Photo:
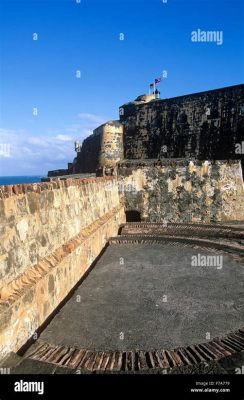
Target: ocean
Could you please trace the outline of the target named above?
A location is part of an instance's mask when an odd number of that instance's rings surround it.
[[[43,175],[39,175],[37,176],[0,176],[0,185],[8,185],[21,184],[25,184],[36,183],[41,182],[41,177],[42,179]]]

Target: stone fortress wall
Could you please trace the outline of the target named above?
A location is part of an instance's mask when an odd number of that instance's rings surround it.
[[[120,121],[111,121],[97,128],[92,135],[85,140],[76,161],[75,168],[76,172],[95,172],[99,175],[105,172],[118,174],[121,191],[125,198],[125,210],[136,210],[140,213],[142,220],[152,222],[158,219],[166,218],[171,221],[200,221],[204,222],[215,221],[242,220],[244,199],[242,170],[244,163],[244,152],[238,152],[237,145],[244,149],[244,84],[168,99],[155,99],[154,95],[143,95],[119,108]]]
[[[244,221],[244,193],[241,163],[244,155],[235,153],[235,144],[244,141],[243,125],[244,85],[232,87],[165,100],[155,99],[151,96],[144,95],[120,108],[120,121],[111,121],[97,128],[91,136],[85,139],[74,163],[60,174],[94,173],[106,175],[102,177],[82,179],[75,177],[58,179],[59,171],[51,171],[48,175],[56,177],[51,182],[29,185],[4,186],[0,188],[0,212],[1,216],[0,257],[0,359],[12,351],[18,351],[60,304],[88,270],[112,236],[117,235],[119,228],[125,223],[127,211],[137,211],[142,221],[155,222],[203,222]]]
[[[119,108],[120,121],[111,121],[95,129],[93,134],[85,140],[77,157],[73,171],[82,173],[95,172],[99,175],[106,173],[110,174],[114,172],[118,174],[121,191],[125,198],[125,210],[137,210],[144,221],[166,218],[172,221],[180,220],[209,222],[214,221],[242,220],[244,199],[243,188],[243,181],[244,151],[238,151],[237,146],[242,149],[244,145],[244,84],[168,99],[155,99],[153,95],[143,95]],[[142,160],[145,165],[138,165],[137,161]],[[128,187],[134,188],[131,193]]]
[[[133,210],[138,212],[142,221],[155,222],[167,221],[168,222],[203,223],[227,221],[244,221],[244,196],[242,172],[240,162],[236,161],[191,161],[180,159],[168,159],[161,162],[154,160],[144,160],[124,161],[119,164],[118,170],[119,188],[121,193],[125,195],[125,211]]]
[[[105,124],[98,128],[94,132],[101,131],[101,148],[99,156],[99,160],[98,164],[100,168],[109,167],[115,167],[120,160],[123,159],[123,126],[120,122],[116,121],[112,121]]]
[[[17,351],[35,332],[79,281],[105,246],[109,237],[117,234],[120,224],[125,222],[123,205],[121,204],[117,186],[109,184],[114,181],[112,177],[105,178],[60,180],[42,184],[6,186],[1,187],[0,200],[1,217],[0,266],[0,358],[10,351]]]
[[[215,160],[244,159],[244,154],[236,154],[236,145],[244,140],[244,84],[235,86],[167,99],[151,100],[131,102],[120,107],[120,120],[124,127],[124,159],[148,159],[161,157],[172,158],[195,158],[203,160]]]
[[[123,125],[118,121],[110,121],[96,128],[92,135],[85,139],[80,150],[77,154],[75,165],[72,167],[72,171],[76,173],[92,173],[104,167],[114,167],[123,157]]]
[[[206,160],[240,160],[243,168],[244,160],[244,84],[167,99],[155,99],[153,95],[141,95],[134,101],[122,105],[119,110],[120,120],[108,122],[95,129],[92,135],[85,139],[75,161],[71,168],[57,175],[68,173],[94,173],[105,166],[110,167],[122,160],[146,159],[183,158]],[[48,176],[56,176],[55,171],[50,171]]]

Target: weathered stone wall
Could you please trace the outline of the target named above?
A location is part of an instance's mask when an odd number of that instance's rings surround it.
[[[93,132],[101,132],[100,136],[101,138],[101,145],[99,157],[99,168],[108,167],[113,167],[121,160],[123,160],[123,126],[120,122],[116,121],[112,121],[105,124],[98,128]]]
[[[93,172],[105,166],[112,167],[119,161],[123,159],[123,125],[118,121],[110,121],[96,128],[92,135],[85,139],[82,145],[81,150],[78,154],[76,163],[74,167],[76,173]]]
[[[99,157],[101,145],[101,139],[100,132],[96,132],[91,135],[84,140],[82,145],[81,150],[77,155],[76,163],[74,166],[74,172],[77,173],[92,173],[96,171],[99,167]]]
[[[94,172],[106,164],[110,166],[119,160],[128,159],[175,158],[183,158],[188,157],[203,160],[220,160],[237,159],[242,161],[242,165],[244,169],[244,84],[167,99],[154,99],[154,95],[141,95],[136,100],[120,106],[120,121],[111,121],[97,128],[92,135],[85,139],[75,162],[65,173],[89,173]],[[49,176],[61,175],[60,171],[49,171]]]
[[[62,244],[66,242],[79,233],[81,229],[85,227],[101,217],[106,213],[119,204],[119,200],[118,193],[114,187],[113,190],[106,190],[106,183],[101,179],[90,179],[85,180],[70,180],[32,185],[18,185],[13,188],[14,191],[20,191],[19,195],[11,195],[11,186],[7,187],[9,197],[4,197],[6,194],[5,190],[1,196],[1,238],[0,243],[1,257],[0,280],[1,284],[5,284],[19,275],[29,266],[37,263],[44,257],[51,253]]]
[[[120,119],[124,126],[124,159],[146,159],[162,157],[175,158],[193,157],[204,160],[211,159],[215,160],[236,159],[244,159],[244,155],[236,154],[236,145],[244,140],[244,84],[235,86],[162,100],[153,100],[148,102],[138,101],[131,102],[120,107]]]
[[[141,161],[133,160],[135,161],[127,160],[119,164],[119,186],[120,190],[125,196],[125,207],[127,211],[139,211],[141,215],[141,219],[145,221],[156,222],[165,220],[169,222],[200,222],[223,221],[233,221],[244,220],[244,194],[241,165],[238,161],[223,162],[221,161],[212,162],[208,161],[191,161],[179,160],[165,160],[160,163],[155,160]]]
[[[0,262],[0,357],[12,350],[17,350],[45,320],[64,298],[79,280],[104,247],[109,236],[116,235],[120,224],[124,222],[124,209],[120,202],[117,185],[108,185],[112,178],[92,178],[83,180],[77,179],[30,185],[21,185],[1,187],[0,202],[1,211],[0,230],[1,234],[0,247],[1,251]]]

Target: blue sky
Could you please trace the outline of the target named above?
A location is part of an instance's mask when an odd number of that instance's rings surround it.
[[[49,169],[64,168],[75,156],[73,143],[76,138],[83,140],[96,127],[107,120],[118,119],[118,107],[148,91],[148,85],[166,69],[168,76],[159,87],[162,99],[170,97],[242,83],[244,67],[243,52],[243,0],[166,0],[119,0],[75,0],[1,0],[0,15],[0,175],[25,175],[46,174]],[[209,31],[223,31],[223,44],[191,42],[191,32],[198,29]],[[5,143],[9,145],[9,152],[3,151]],[[38,33],[38,40],[33,40],[33,33]],[[38,116],[33,115],[33,108],[37,108]],[[80,71],[81,78],[76,78],[76,71]],[[125,40],[119,40],[122,32]]]

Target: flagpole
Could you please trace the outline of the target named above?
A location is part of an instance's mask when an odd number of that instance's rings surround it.
[[[156,100],[156,92],[155,94],[156,90],[156,86],[155,79],[154,80],[154,97]]]

